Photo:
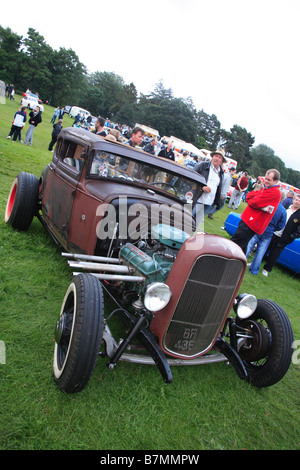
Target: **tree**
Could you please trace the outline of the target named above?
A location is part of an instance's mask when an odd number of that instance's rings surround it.
[[[287,168],[287,173],[286,182],[287,182],[292,185],[295,186],[300,189],[300,172],[296,170],[290,169],[292,168]]]
[[[5,29],[0,26],[0,72],[5,81],[14,84],[15,88],[21,91],[30,88],[32,92],[37,92],[42,99],[50,101],[55,106],[60,105],[62,106],[69,102],[77,104],[79,98],[82,94],[86,78],[86,68],[79,60],[74,51],[62,48],[58,51],[55,51],[45,42],[44,37],[32,28],[28,29],[27,38],[13,34],[9,28]]]
[[[251,158],[250,149],[253,145],[256,139],[244,128],[235,124],[230,130],[230,132],[226,131],[222,129],[220,134],[222,139],[221,144],[225,149],[227,155],[230,155],[233,159],[237,161],[240,169],[247,170],[251,164]]]
[[[51,75],[51,85],[48,89],[46,96],[53,106],[77,105],[84,94],[86,90],[86,67],[80,62],[78,57],[75,52],[71,49],[60,48],[59,51],[53,51],[51,58],[48,65]]]
[[[220,123],[217,118],[215,114],[209,115],[202,109],[196,113],[197,132],[198,140],[203,142],[202,138],[206,142],[209,150],[216,150],[217,147],[220,140],[221,132],[221,127]]]
[[[88,89],[85,96],[83,98],[82,102],[85,103],[90,92],[94,87],[100,91],[102,95],[101,103],[99,103],[99,113],[105,118],[112,118],[115,112],[120,109],[123,103],[122,99],[122,95],[124,84],[123,78],[116,74],[112,72],[101,72],[97,71],[97,72],[91,74],[88,78]]]
[[[53,54],[52,48],[45,42],[44,37],[32,28],[29,28],[27,35],[29,36],[23,40],[22,45],[24,46],[23,50],[22,63],[18,65],[22,67],[22,72],[20,80],[20,85],[24,90],[29,87],[31,91],[38,94],[43,97],[47,96],[51,88],[51,78],[52,80],[51,72],[49,68],[49,63]]]
[[[3,80],[7,83],[16,85],[14,86],[19,88],[20,64],[22,54],[20,50],[22,42],[22,37],[12,32],[10,28],[5,29],[0,25],[0,75]]]
[[[148,97],[148,98],[154,102],[160,102],[163,100],[169,100],[173,98],[173,92],[170,88],[166,89],[163,84],[163,80],[161,78],[160,81],[156,84],[153,93],[152,91]]]
[[[197,148],[202,149],[209,149],[209,147],[210,147],[208,143],[204,137],[197,136],[194,144]]]
[[[116,97],[115,98],[115,104],[111,106],[110,112],[114,115],[115,115],[123,109],[123,113],[124,111],[124,107],[125,105],[125,109],[129,109],[132,104],[131,109],[133,109],[137,102],[137,91],[135,85],[132,83],[128,84],[130,85],[123,84]]]
[[[251,164],[248,168],[248,172],[255,177],[259,176],[263,176],[268,169],[272,168],[276,168],[274,160],[275,156],[273,149],[264,144],[261,144],[251,149],[250,154],[251,152]]]
[[[127,102],[122,107],[116,114],[114,118],[117,123],[129,125],[130,127],[134,127],[137,121],[138,122],[139,121],[138,114],[138,108],[136,104],[135,103]]]
[[[98,88],[94,87],[90,88],[90,86],[83,96],[79,101],[79,105],[84,108],[88,110],[92,115],[97,116],[101,115],[101,111],[103,108],[104,99],[103,92]]]
[[[261,144],[251,150],[251,165],[249,169],[250,173],[255,177],[260,175],[263,176],[268,169],[274,168],[278,170],[281,175],[281,181],[286,182],[299,188],[300,188],[300,172],[285,167],[284,163],[279,157],[275,155],[274,150],[264,144]]]
[[[159,130],[160,134],[168,136],[173,135],[188,142],[194,143],[196,138],[196,125],[193,114],[189,107],[181,98],[165,99],[161,100],[158,102],[156,98],[152,99],[144,99],[139,104],[138,122],[140,122]]]
[[[173,135],[188,142],[195,144],[197,135],[195,117],[194,115],[195,111],[191,98],[184,99],[180,98],[173,98],[173,93],[171,89],[165,89],[161,79],[155,86],[154,91],[147,95],[141,95],[138,104],[137,121],[159,130],[161,136],[168,136]]]

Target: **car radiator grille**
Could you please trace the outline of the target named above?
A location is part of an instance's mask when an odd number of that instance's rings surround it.
[[[234,259],[229,259],[217,256],[207,255],[202,255],[196,261],[191,270],[188,278],[178,301],[164,338],[164,346],[167,351],[184,356],[191,357],[203,353],[210,348],[216,337],[225,318],[228,309],[241,276],[244,266],[242,261]]]

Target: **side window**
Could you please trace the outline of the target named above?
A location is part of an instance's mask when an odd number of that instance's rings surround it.
[[[71,171],[79,174],[84,164],[85,147],[65,139],[59,149],[59,158]]]

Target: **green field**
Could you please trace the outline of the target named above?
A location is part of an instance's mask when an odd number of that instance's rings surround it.
[[[299,391],[300,365],[294,362],[281,382],[269,388],[257,389],[238,378],[232,367],[223,363],[189,367],[173,367],[173,384],[164,384],[156,367],[119,362],[114,371],[107,369],[104,360],[99,358],[90,382],[84,390],[76,395],[63,394],[55,385],[52,372],[54,328],[63,298],[72,276],[66,262],[39,222],[35,219],[27,233],[18,232],[5,225],[3,218],[7,196],[14,177],[21,171],[28,171],[39,176],[44,166],[50,162],[52,155],[47,149],[51,138],[53,108],[45,105],[42,123],[35,129],[32,148],[6,140],[20,97],[16,95],[16,100],[0,104],[0,340],[5,346],[5,362],[0,364],[0,450],[7,450],[160,450],[232,450],[249,449],[295,450],[300,448]],[[254,294],[259,298],[268,298],[280,304],[289,315],[294,331],[295,340],[300,340],[300,301],[299,276],[277,266],[268,278],[246,274],[240,291]],[[215,215],[215,220],[206,220],[205,231],[229,237],[221,228],[229,212],[227,207]],[[71,125],[72,121],[67,115],[64,119],[64,127]]]

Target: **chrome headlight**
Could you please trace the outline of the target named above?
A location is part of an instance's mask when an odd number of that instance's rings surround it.
[[[233,307],[235,312],[240,319],[245,319],[252,315],[255,310],[256,310],[257,306],[257,300],[255,296],[250,294],[241,294],[235,299]]]
[[[144,297],[144,304],[147,310],[154,312],[158,311],[164,308],[168,303],[171,297],[171,292],[169,288],[166,284],[158,282],[153,282],[147,286],[146,291]]]

